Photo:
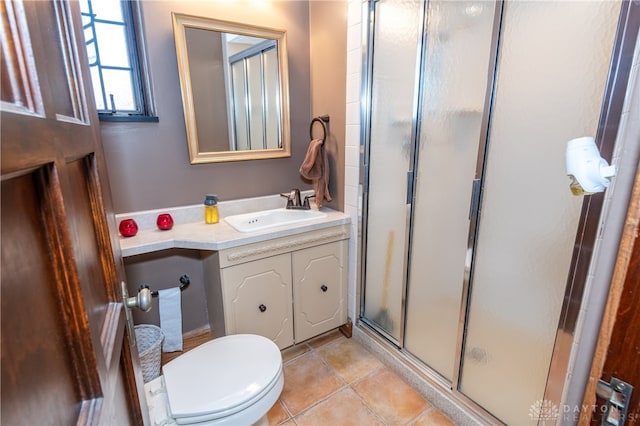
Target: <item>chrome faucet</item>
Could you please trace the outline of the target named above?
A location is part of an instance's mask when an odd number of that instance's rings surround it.
[[[315,195],[309,195],[304,197],[304,202],[301,201],[301,197],[300,190],[294,187],[289,193],[280,193],[281,196],[287,199],[286,209],[310,210],[309,198],[315,198]]]
[[[300,189],[294,188],[288,193],[281,193],[280,196],[287,198],[287,202],[286,207],[288,209],[292,209],[301,208],[302,205],[301,200]]]

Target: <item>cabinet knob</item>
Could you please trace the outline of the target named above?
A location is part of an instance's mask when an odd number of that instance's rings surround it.
[[[260,304],[258,308],[260,311],[261,312],[265,312],[267,308],[264,304]]]
[[[328,287],[324,284],[320,287],[323,292],[326,292],[328,289]]]

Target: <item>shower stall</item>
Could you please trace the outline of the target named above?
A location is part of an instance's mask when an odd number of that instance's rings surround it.
[[[363,141],[362,167],[363,205],[361,321],[398,348],[431,378],[480,410],[508,424],[535,424],[543,407],[550,370],[583,199],[572,195],[565,167],[565,143],[572,138],[596,135],[621,7],[618,1],[523,1],[377,0],[366,3],[367,40],[363,92]]]

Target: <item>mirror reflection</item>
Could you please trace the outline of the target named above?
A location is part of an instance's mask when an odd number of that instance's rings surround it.
[[[191,164],[196,163],[285,157],[290,155],[289,136],[288,84],[285,31],[276,30],[205,18],[173,13],[174,31]]]

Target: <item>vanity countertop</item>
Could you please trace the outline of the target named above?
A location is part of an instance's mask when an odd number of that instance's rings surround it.
[[[350,223],[350,217],[344,213],[323,207],[319,210],[326,213],[326,217],[249,233],[242,233],[235,230],[221,217],[218,224],[205,224],[203,220],[189,223],[176,223],[171,230],[162,231],[156,228],[141,228],[136,236],[125,238],[120,235],[120,245],[123,258],[124,257],[174,248],[180,248],[217,251],[244,245],[331,227]]]

